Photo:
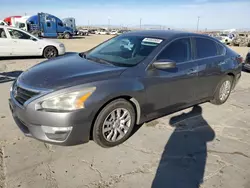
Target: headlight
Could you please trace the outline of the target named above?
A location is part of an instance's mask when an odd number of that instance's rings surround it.
[[[59,95],[46,100],[41,103],[40,105],[42,109],[53,110],[57,110],[68,111],[80,109],[84,108],[84,103],[91,95],[95,90],[97,88],[93,87],[91,88],[86,88],[80,91],[76,91]]]
[[[64,48],[64,44],[60,44],[59,47]]]

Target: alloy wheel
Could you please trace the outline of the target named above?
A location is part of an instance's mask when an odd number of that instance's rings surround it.
[[[221,101],[225,101],[228,97],[230,93],[231,87],[231,82],[228,80],[226,80],[221,86],[219,94],[219,98]]]
[[[106,118],[103,124],[102,129],[102,133],[105,139],[109,142],[115,142],[123,138],[127,133],[131,125],[131,115],[129,111],[124,108],[118,108],[114,110],[106,117]]]

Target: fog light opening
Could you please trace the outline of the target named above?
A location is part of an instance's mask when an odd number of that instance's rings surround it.
[[[47,137],[52,140],[62,141],[66,140],[66,139],[70,133],[72,129],[72,127],[55,127],[45,126],[41,126],[42,129]]]

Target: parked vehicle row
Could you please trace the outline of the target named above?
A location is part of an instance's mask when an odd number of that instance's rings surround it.
[[[67,18],[63,19],[63,21],[58,18],[57,17],[50,14],[44,13],[38,13],[38,14],[31,16],[12,16],[4,19],[5,22],[10,26],[16,27],[23,30],[27,31],[37,36],[41,37],[60,38],[64,38],[68,39],[72,37],[75,33],[76,32],[76,28],[75,19],[73,18]]]
[[[231,92],[241,77],[242,59],[239,55],[217,40],[208,36],[191,33],[172,31],[138,31],[136,32],[129,32],[112,38],[87,52],[71,54],[64,57],[52,59],[37,65],[20,75],[11,87],[9,105],[16,123],[24,134],[45,142],[62,145],[74,145],[88,142],[90,138],[103,147],[112,147],[122,143],[131,135],[134,126],[138,125],[174,111],[189,107],[200,103],[209,101],[217,105],[223,104],[228,98]]]
[[[233,38],[232,44],[233,46],[237,46],[250,47],[250,35],[247,33],[238,33],[234,39]]]
[[[35,36],[27,32],[17,28],[6,26],[0,26],[0,57],[17,56],[44,56],[44,57],[49,59],[50,58],[56,57],[56,56],[65,54],[65,48],[64,44],[54,41],[46,39],[42,39]]]

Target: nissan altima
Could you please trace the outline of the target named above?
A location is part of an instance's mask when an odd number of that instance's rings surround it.
[[[102,147],[112,147],[122,143],[130,136],[134,126],[138,125],[164,115],[204,102],[210,102],[217,105],[223,104],[228,98],[232,89],[234,88],[241,76],[242,59],[239,55],[217,40],[211,37],[198,34],[174,31],[152,31],[145,31],[129,32],[113,38],[84,53],[75,53],[43,62],[22,73],[13,84],[10,93],[10,107],[15,121],[24,134],[45,142],[62,145],[74,145],[84,143],[92,139]]]

